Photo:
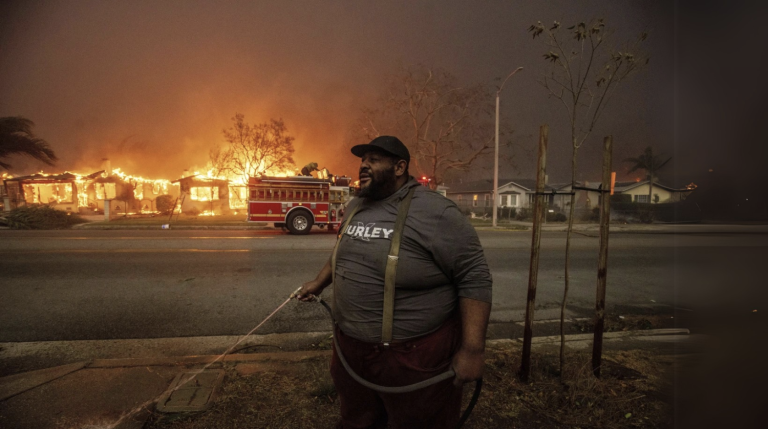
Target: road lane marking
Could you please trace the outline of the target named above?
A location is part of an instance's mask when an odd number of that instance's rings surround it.
[[[64,253],[205,253],[218,252],[222,253],[275,252],[287,251],[294,252],[327,252],[333,249],[326,249],[72,249],[30,250],[0,250],[0,254],[41,254]]]
[[[35,239],[58,240],[154,240],[163,239],[161,240],[176,239],[182,240],[189,239],[273,239],[276,237],[163,237],[159,236],[147,237],[128,237],[124,236],[108,237],[64,237],[46,236],[32,237],[26,236],[28,237],[14,237],[14,239]]]
[[[224,253],[243,252],[250,252],[253,250],[247,249],[63,249],[59,250],[27,250],[5,251],[0,251],[0,253],[15,253],[32,254],[55,253],[173,253],[196,252],[220,252]]]

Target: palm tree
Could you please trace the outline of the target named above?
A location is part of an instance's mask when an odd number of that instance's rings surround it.
[[[12,166],[2,160],[12,155],[26,155],[49,165],[53,165],[58,160],[54,152],[46,141],[35,137],[32,131],[34,124],[31,120],[20,116],[16,117],[4,117],[0,118],[0,167],[8,170]]]
[[[654,155],[651,147],[649,145],[641,155],[636,158],[628,158],[623,161],[626,162],[630,162],[634,164],[628,172],[629,174],[638,170],[642,170],[646,171],[647,178],[649,182],[649,197],[648,202],[652,203],[653,181],[655,173],[667,164],[671,159],[671,157],[663,161],[663,155]]]

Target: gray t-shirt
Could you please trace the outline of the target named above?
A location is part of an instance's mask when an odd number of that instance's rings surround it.
[[[451,315],[458,305],[458,296],[491,303],[492,280],[483,251],[475,231],[453,202],[421,185],[411,177],[407,184],[384,200],[355,199],[346,210],[349,214],[357,204],[361,205],[344,231],[336,256],[336,275],[334,287],[334,317],[345,334],[362,341],[379,342],[381,337],[385,267],[399,204],[411,187],[416,187],[404,228],[397,268],[393,334],[395,340],[409,339],[433,332]]]

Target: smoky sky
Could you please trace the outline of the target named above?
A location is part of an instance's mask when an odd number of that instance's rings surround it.
[[[602,136],[614,135],[614,168],[622,179],[633,179],[622,159],[640,154],[647,145],[674,158],[660,177],[675,187],[706,179],[709,168],[736,175],[735,135],[724,130],[731,126],[748,126],[765,119],[765,109],[737,111],[719,104],[740,100],[729,88],[752,93],[747,102],[762,107],[758,94],[765,94],[765,79],[757,79],[758,66],[729,86],[722,80],[737,77],[725,67],[742,61],[736,41],[752,38],[754,30],[738,27],[753,11],[739,5],[726,7],[716,3],[649,1],[617,2],[603,1],[508,2],[496,1],[366,2],[344,1],[229,2],[179,1],[10,2],[0,9],[0,116],[24,116],[36,122],[36,134],[50,142],[61,161],[45,171],[98,169],[103,157],[130,173],[159,178],[178,178],[184,169],[204,166],[209,148],[224,143],[221,130],[229,126],[235,113],[243,113],[250,123],[282,117],[295,140],[297,167],[314,160],[334,173],[356,176],[358,160],[350,154],[349,129],[361,108],[374,105],[386,78],[403,65],[418,64],[445,69],[463,82],[492,84],[519,66],[526,68],[507,83],[501,97],[502,120],[513,129],[513,148],[502,150],[514,157],[514,163],[502,162],[501,177],[532,177],[539,125],[550,124],[549,182],[564,182],[570,178],[569,128],[562,108],[537,82],[548,66],[542,56],[548,49],[526,31],[531,23],[560,21],[565,25],[600,17],[616,30],[614,40],[627,40],[646,30],[651,34],[645,47],[652,58],[647,68],[622,85],[579,155],[579,180],[599,180]],[[466,175],[472,179],[492,177],[492,159],[486,156]],[[41,169],[37,163],[13,158],[15,174]],[[707,34],[712,25],[720,35]],[[717,132],[709,129],[718,120]]]

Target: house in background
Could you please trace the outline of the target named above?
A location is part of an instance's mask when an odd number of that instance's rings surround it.
[[[488,179],[450,184],[446,192],[446,196],[457,204],[460,209],[477,213],[490,213],[493,206],[493,181]],[[505,208],[534,208],[536,181],[532,179],[500,179],[498,183],[499,200],[496,207]],[[577,210],[588,210],[598,206],[600,199],[600,181],[577,183],[577,188],[575,192],[575,206]],[[565,184],[551,184],[545,185],[546,201],[550,210],[561,211],[567,211],[571,196],[571,183]],[[690,185],[686,188],[676,189],[654,181],[653,190],[654,197],[652,203],[664,203],[682,201],[695,189],[695,185]],[[614,188],[614,194],[629,195],[632,202],[644,203],[648,200],[648,180],[637,182],[616,182]]]
[[[682,201],[693,192],[696,186],[692,184],[680,189],[670,187],[654,180],[653,185],[653,197],[649,202],[649,180],[644,181],[622,182],[615,182],[614,187],[614,195],[628,195],[631,202],[656,204],[663,203],[670,203]],[[600,189],[601,183],[598,181],[594,182],[584,182],[584,185],[577,181],[577,187],[589,188],[595,190],[577,190],[577,197],[584,196],[581,198],[577,198],[577,208],[589,208],[598,206],[599,202]],[[570,190],[570,185],[566,188]]]
[[[82,176],[68,172],[60,174],[36,174],[4,179],[5,194],[4,199],[4,210],[9,211],[20,206],[42,204],[50,205],[57,209],[76,213],[89,207],[88,185],[105,172],[99,171],[86,176]]]
[[[158,196],[167,194],[178,196],[178,186],[173,186],[169,181],[154,181],[128,176],[110,175],[102,170],[85,176],[67,172],[60,174],[35,174],[27,176],[9,177],[4,180],[4,210],[9,211],[14,208],[26,205],[49,205],[56,209],[75,213],[83,212],[106,211],[110,213],[147,213],[156,210],[154,203]],[[105,204],[109,204],[109,210],[105,210]]]
[[[191,175],[170,182],[174,184],[178,183],[180,187],[180,194],[181,212],[190,214],[199,213],[220,215],[221,214],[230,214],[230,200],[229,183],[227,180],[210,178],[200,175]]]
[[[485,212],[490,213],[493,206],[493,181],[488,179],[462,183],[450,184],[446,192],[446,196],[453,201],[463,210],[467,210],[477,213]],[[499,198],[497,202],[497,207],[504,208],[532,208],[534,203],[536,190],[536,181],[532,179],[499,179],[498,185]],[[551,209],[562,210],[570,197],[570,185],[554,184],[545,186],[545,192],[549,194],[546,199]]]

